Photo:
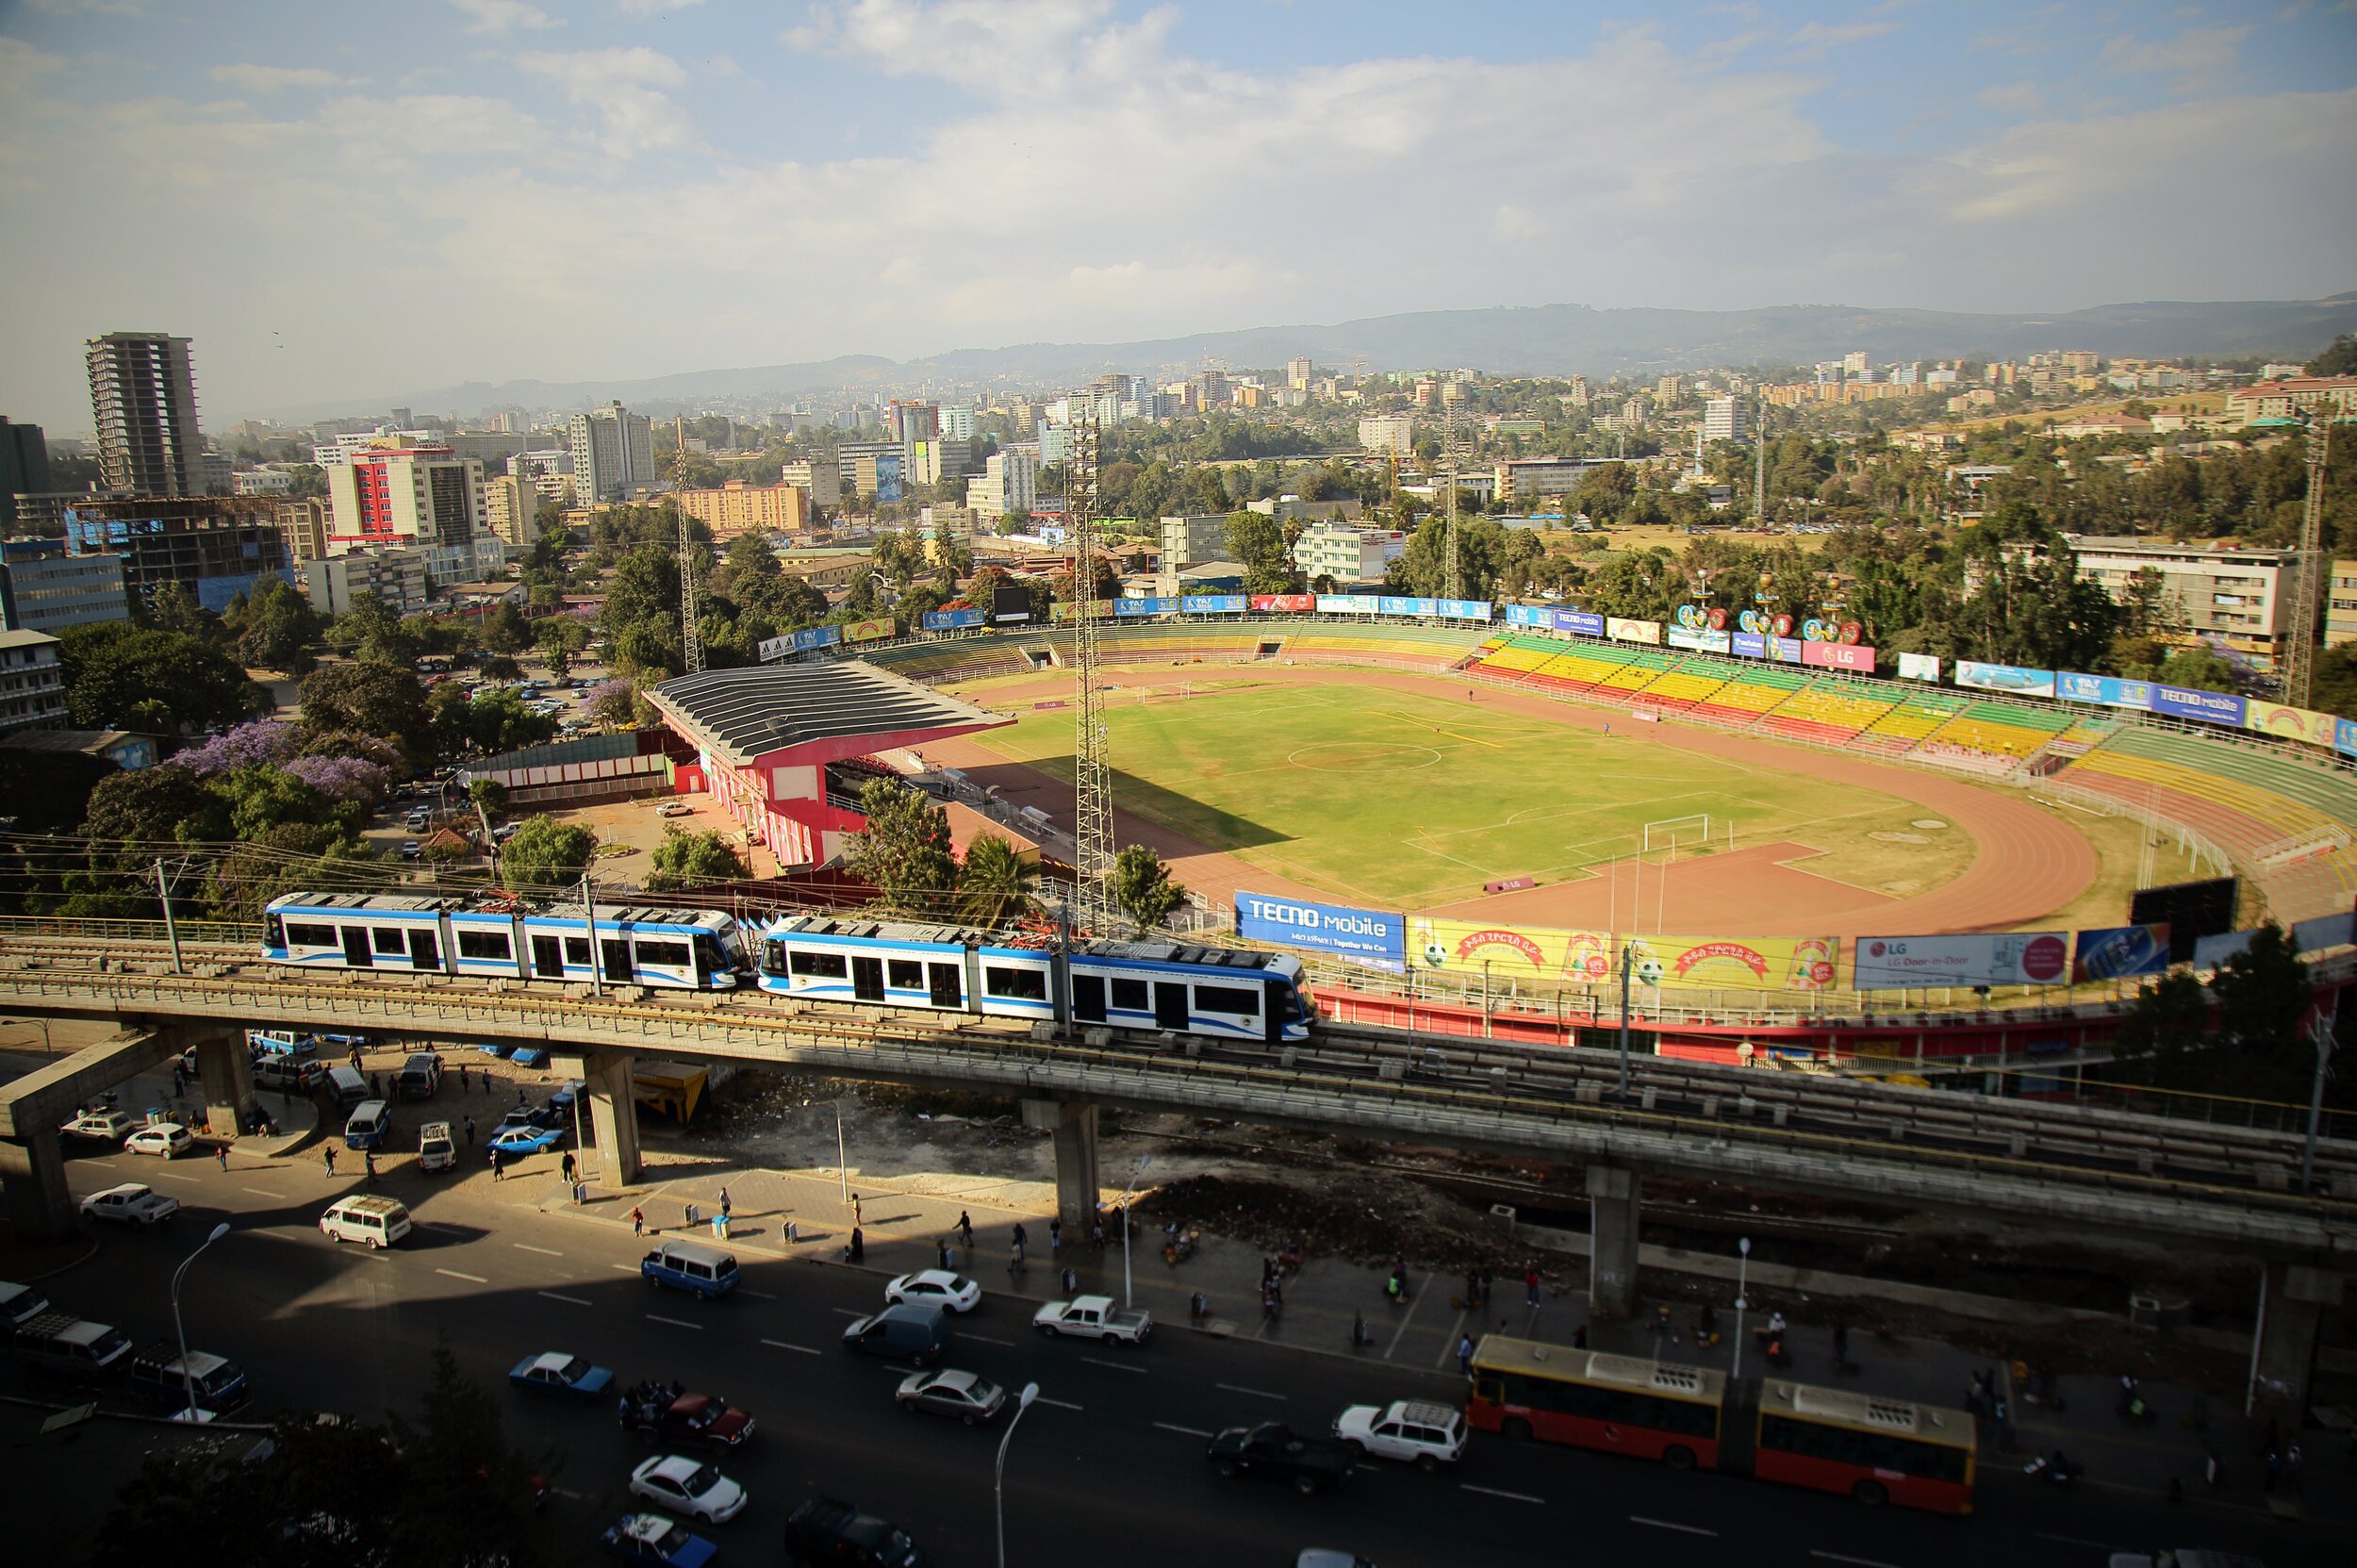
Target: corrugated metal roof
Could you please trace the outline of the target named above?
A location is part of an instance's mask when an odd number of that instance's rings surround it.
[[[811,743],[917,731],[957,731],[1003,724],[1004,718],[856,660],[717,670],[673,679],[646,695],[706,749],[741,767],[759,756]]]

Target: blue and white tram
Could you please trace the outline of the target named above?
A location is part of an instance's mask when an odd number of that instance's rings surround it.
[[[1099,941],[1080,946],[1068,957],[1068,973],[1059,976],[1057,955],[1040,948],[1006,946],[1002,934],[954,927],[798,916],[774,921],[758,933],[760,985],[765,991],[815,1000],[870,1004],[1274,1043],[1306,1040],[1313,1013],[1300,988],[1301,964],[1292,956],[1161,942]]]
[[[413,896],[295,893],[272,900],[266,912],[263,957],[270,962],[316,968],[625,983],[662,988],[721,990],[734,988],[745,965],[737,922],[720,912],[622,905],[597,905],[592,916],[546,909],[475,907],[459,900]]]

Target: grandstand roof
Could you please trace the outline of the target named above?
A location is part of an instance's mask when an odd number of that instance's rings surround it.
[[[705,751],[734,766],[821,763],[1010,724],[1013,720],[858,660],[715,670],[673,679],[646,694],[671,727]]]

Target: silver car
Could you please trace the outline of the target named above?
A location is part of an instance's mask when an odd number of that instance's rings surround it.
[[[902,1408],[913,1412],[920,1411],[953,1417],[971,1427],[995,1419],[1007,1402],[1004,1389],[970,1372],[943,1369],[908,1375],[899,1384],[895,1396]]]

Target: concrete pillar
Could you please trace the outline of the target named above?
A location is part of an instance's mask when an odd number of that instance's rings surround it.
[[[583,1059],[575,1071],[585,1082],[589,1127],[587,1131],[597,1151],[597,1179],[599,1186],[617,1192],[637,1180],[642,1169],[634,1088],[635,1057],[621,1052],[600,1052]]]
[[[1058,1209],[1067,1240],[1084,1240],[1094,1220],[1101,1190],[1098,1167],[1097,1107],[1092,1102],[1027,1100],[1022,1102],[1025,1126],[1053,1131]]]
[[[2247,1414],[2283,1418],[2293,1430],[2306,1416],[2321,1317],[2341,1307],[2345,1279],[2324,1269],[2275,1263],[2263,1269],[2257,1332],[2252,1354]]]
[[[59,1139],[53,1129],[35,1128],[23,1139],[0,1139],[0,1207],[4,1207],[7,1234],[25,1240],[51,1240],[70,1237],[75,1229],[74,1200],[67,1182]]]
[[[173,1049],[195,1048],[204,1122],[190,1131],[231,1139],[244,1134],[256,1104],[250,1050],[242,1030],[176,1028],[169,1032]]]
[[[1640,1180],[1635,1172],[1614,1167],[1593,1164],[1587,1169],[1587,1185],[1591,1206],[1591,1239],[1590,1309],[1593,1318],[1607,1320],[1627,1320],[1635,1314],[1638,1299],[1640,1230],[1639,1216]]]

